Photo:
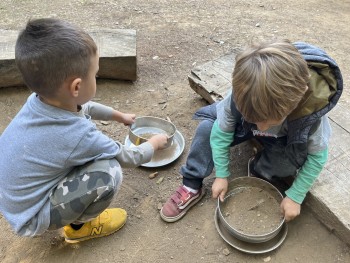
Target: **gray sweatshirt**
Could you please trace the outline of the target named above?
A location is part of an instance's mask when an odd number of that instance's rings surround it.
[[[48,105],[42,102],[37,95],[33,93],[0,137],[0,211],[18,235],[29,236],[43,234],[50,224],[50,206],[49,197],[51,192],[57,185],[75,166],[79,166],[93,160],[116,158],[122,167],[135,167],[150,161],[154,152],[153,148],[149,142],[131,149],[113,140],[97,129],[91,119],[111,120],[113,109],[98,103],[92,102],[88,103],[77,113],[68,111]]]

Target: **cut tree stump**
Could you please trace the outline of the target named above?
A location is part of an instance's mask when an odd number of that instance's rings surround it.
[[[89,33],[96,43],[98,47],[99,57],[100,55],[98,78],[118,79],[135,81],[137,77],[136,41],[136,31],[128,29],[98,29],[100,30],[90,31]],[[15,44],[19,31],[9,30],[0,30],[0,87],[7,87],[24,85],[21,75],[15,63]]]
[[[349,106],[346,100],[341,100],[338,104],[329,114],[333,131],[329,146],[329,158],[325,167],[313,186],[305,200],[306,205],[312,210],[317,218],[345,242],[350,245],[350,165],[350,117],[348,111]],[[188,77],[191,88],[202,97],[211,104],[222,99],[231,87],[231,74],[233,70],[235,61],[234,60],[237,50],[232,53],[198,66],[192,69],[191,73]]]

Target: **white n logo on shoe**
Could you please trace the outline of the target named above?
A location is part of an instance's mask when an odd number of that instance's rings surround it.
[[[99,235],[103,232],[102,231],[103,226],[101,225],[98,227],[93,227],[91,231],[91,235],[90,233],[91,236],[95,235]]]

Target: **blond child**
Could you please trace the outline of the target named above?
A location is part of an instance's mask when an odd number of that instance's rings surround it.
[[[292,44],[288,41],[278,41],[270,43],[264,43],[253,45],[237,55],[232,78],[232,93],[219,103],[207,106],[196,112],[195,118],[202,120],[197,128],[186,163],[179,172],[183,175],[183,183],[169,198],[160,211],[161,218],[168,222],[174,222],[182,218],[190,208],[198,202],[204,195],[203,179],[210,175],[215,166],[215,178],[212,188],[212,197],[223,201],[228,188],[230,154],[230,147],[255,137],[263,146],[263,150],[256,155],[249,164],[251,174],[276,184],[283,178],[291,176],[296,180],[283,192],[285,196],[281,204],[281,211],[288,222],[300,214],[300,207],[307,193],[320,173],[327,159],[328,153],[328,145],[331,129],[326,113],[333,108],[339,99],[343,88],[342,76],[336,63],[322,50],[309,44],[300,42]]]

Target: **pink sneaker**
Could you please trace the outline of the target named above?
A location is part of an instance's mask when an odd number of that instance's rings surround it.
[[[169,222],[174,222],[182,218],[190,208],[196,204],[205,194],[205,190],[199,189],[198,193],[194,194],[194,193],[188,191],[184,186],[179,186],[176,190],[167,201],[163,206],[160,212],[161,217],[164,221]]]

